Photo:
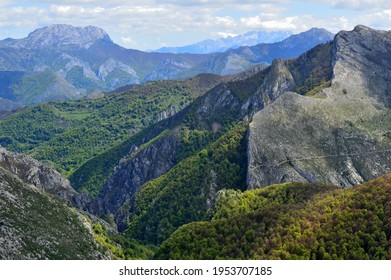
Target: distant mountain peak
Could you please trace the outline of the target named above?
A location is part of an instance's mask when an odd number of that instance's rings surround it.
[[[101,40],[112,42],[108,34],[100,28],[92,26],[80,27],[75,27],[71,25],[63,24],[56,24],[37,29],[29,34],[28,37],[19,40],[9,39],[6,42],[7,46],[18,48],[37,49],[45,47],[58,47],[75,45],[81,48],[88,48],[96,42],[96,41]]]
[[[293,35],[282,41],[283,46],[287,48],[288,47],[292,47],[298,43],[298,42],[305,45],[313,45],[313,42],[319,42],[317,43],[323,42],[332,41],[334,36],[334,34],[323,28],[318,28],[314,27],[306,31]]]
[[[247,33],[235,36],[231,36],[220,38],[215,40],[209,39],[189,45],[180,47],[166,47],[156,50],[157,52],[166,53],[193,53],[206,54],[216,52],[222,52],[226,51],[230,49],[234,49],[243,46],[252,46],[256,45],[260,43],[272,43],[281,41],[293,34],[288,31],[249,31]]]

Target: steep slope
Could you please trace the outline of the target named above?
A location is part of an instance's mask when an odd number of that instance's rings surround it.
[[[73,205],[77,194],[74,189],[70,186],[69,181],[64,179],[59,172],[58,172],[28,156],[11,152],[1,147],[0,148],[0,168],[11,173],[25,183],[33,185],[38,189],[43,191],[52,195],[57,199],[69,205]]]
[[[71,200],[76,193],[70,186],[68,182],[62,178],[59,173],[26,156],[12,153],[0,148],[0,252],[0,259],[106,259],[110,256],[97,240],[93,233],[91,226],[87,218],[73,209],[67,207],[65,203],[72,204]]]
[[[86,195],[76,193],[67,180],[62,177],[58,172],[28,156],[7,151],[0,147],[0,259],[63,259],[67,260],[76,259],[141,259],[149,258],[155,251],[154,247],[144,245],[132,239],[126,239],[122,236],[110,225],[92,214],[80,210],[89,199]]]
[[[305,183],[287,183],[244,192],[225,191],[220,193],[220,200],[214,214],[212,221],[192,223],[179,228],[169,239],[164,242],[157,253],[156,258],[165,259],[391,259],[391,222],[389,218],[391,209],[391,178],[388,174],[375,180],[351,189],[339,189],[334,186]]]
[[[255,115],[250,125],[248,154],[249,162],[248,183],[249,189],[281,182],[295,181],[318,182],[328,182],[343,186],[351,186],[376,177],[390,171],[391,149],[391,140],[388,135],[390,130],[390,90],[391,70],[389,64],[391,60],[389,53],[391,49],[391,32],[376,31],[359,25],[351,32],[341,32],[337,35],[333,44],[333,75],[330,88],[324,89],[320,94],[324,97],[316,99],[302,96],[295,93],[285,94],[270,106]]]

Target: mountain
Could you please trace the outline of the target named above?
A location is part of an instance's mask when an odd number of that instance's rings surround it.
[[[126,240],[110,225],[97,217],[86,212],[80,211],[81,206],[77,204],[83,201],[83,195],[77,194],[66,179],[59,173],[48,166],[28,156],[11,152],[0,147],[0,245],[0,259],[18,259],[22,260],[29,259],[82,260],[87,259],[120,259],[149,258],[153,253],[153,248],[147,247],[132,240]]]
[[[95,89],[102,91],[110,91],[125,85],[144,83],[151,80],[184,79],[202,73],[228,74],[237,73],[257,63],[270,60],[286,53],[292,57],[320,43],[327,42],[328,38],[321,38],[316,34],[310,35],[315,37],[311,40],[307,37],[302,38],[308,42],[303,46],[297,42],[286,45],[281,52],[272,53],[263,61],[264,56],[255,52],[249,57],[229,53],[216,55],[204,54],[183,54],[151,53],[128,49],[116,45],[102,29],[95,27],[75,27],[67,25],[54,25],[36,30],[23,39],[7,39],[0,41],[0,97],[11,102],[2,102],[2,109],[15,109],[14,102],[18,106],[23,106],[55,100],[74,100],[79,99]],[[288,53],[297,47],[301,46],[295,53]]]
[[[377,31],[360,26],[350,32],[340,32],[332,42],[317,46],[296,59],[276,60],[266,69],[259,68],[237,76],[215,87],[178,114],[162,122],[152,130],[146,130],[141,136],[122,143],[121,150],[126,151],[117,166],[105,159],[110,154],[92,159],[79,168],[72,180],[77,185],[77,178],[83,178],[82,184],[100,174],[103,166],[112,170],[110,176],[100,188],[99,194],[90,206],[88,211],[114,216],[120,230],[125,230],[128,236],[158,245],[162,243],[179,227],[190,222],[208,220],[218,192],[224,188],[250,189],[288,181],[322,182],[346,187],[371,179],[390,171],[390,140],[387,136],[390,112],[388,107],[387,86],[390,72],[387,65],[390,32]],[[356,58],[345,59],[354,53]],[[100,170],[95,173],[93,168],[98,166]]]
[[[268,44],[259,44],[251,47],[247,46],[244,46],[237,49],[229,50],[223,53],[212,54],[209,59],[197,66],[197,69],[203,69],[199,71],[218,73],[224,75],[237,73],[246,69],[256,64],[263,63],[269,64],[276,58],[282,59],[295,58],[304,52],[314,47],[319,44],[327,43],[333,39],[334,35],[326,30],[318,28],[313,28],[308,31],[293,35],[283,40],[284,41]]]
[[[207,56],[197,55],[180,55],[147,53],[135,50],[128,50],[113,43],[108,35],[102,30],[96,27],[75,27],[67,25],[54,25],[36,30],[23,39],[6,39],[0,42],[0,80],[4,81],[0,87],[0,96],[20,105],[28,105],[51,100],[69,100],[79,99],[93,90],[109,91],[123,85],[132,84],[138,84],[145,81],[146,75],[156,72],[156,66],[169,60],[176,64],[184,65],[179,71],[183,71],[207,58]],[[174,72],[165,76],[154,75],[155,79],[166,79],[177,72]],[[172,67],[166,63],[164,67],[168,72]]]
[[[291,181],[326,182],[343,186],[352,186],[368,180],[390,171],[390,150],[391,140],[387,133],[390,129],[389,114],[390,101],[389,84],[391,69],[387,62],[391,57],[387,54],[391,49],[390,32],[375,31],[363,26],[357,26],[353,32],[340,32],[334,41],[332,49],[332,73],[331,86],[320,93],[319,98],[310,98],[301,96],[295,93],[287,93],[265,110],[255,114],[249,130],[249,163],[248,184],[250,188],[265,186],[271,183]],[[298,75],[291,71],[287,77],[287,83],[294,83]]]
[[[273,32],[261,31],[251,31],[244,34],[235,36],[231,36],[214,40],[209,39],[200,42],[185,46],[179,47],[164,47],[157,50],[155,52],[168,53],[191,53],[208,54],[218,52],[224,52],[230,49],[234,49],[243,46],[252,46],[263,43],[272,43],[279,42],[283,40],[292,35],[292,33],[287,31],[286,32],[280,31]]]
[[[125,92],[113,92],[102,98],[35,105],[4,117],[0,122],[1,144],[9,149],[28,151],[31,155],[57,167],[68,177],[72,186],[80,192],[73,201],[80,210],[103,218],[120,231],[120,236],[107,234],[106,239],[128,249],[138,247],[144,256],[159,258],[255,258],[334,259],[389,258],[390,233],[388,220],[390,199],[389,179],[391,140],[389,136],[391,116],[389,95],[391,32],[374,30],[364,26],[357,26],[353,31],[340,31],[332,41],[320,44],[295,58],[273,60],[270,66],[259,65],[237,74],[225,77],[207,74],[183,81],[162,81],[124,88]],[[295,37],[284,44],[290,46],[296,44]]]
[[[29,34],[28,37],[19,40],[10,38],[0,41],[0,47],[8,47],[20,49],[31,49],[54,48],[54,49],[71,47],[75,46],[79,48],[87,49],[97,42],[102,41],[112,43],[112,42],[108,34],[103,30],[97,27],[92,26],[82,27],[75,27],[63,24],[59,24],[38,29]]]

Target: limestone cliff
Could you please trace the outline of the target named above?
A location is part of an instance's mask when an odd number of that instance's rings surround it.
[[[391,121],[390,103],[391,59],[391,32],[377,31],[358,25],[352,32],[343,31],[337,34],[333,43],[331,87],[322,90],[321,98],[306,97],[292,92],[284,94],[268,107],[256,114],[250,125],[248,153],[249,171],[248,169],[248,188],[262,187],[274,183],[292,181],[328,182],[342,186],[352,186],[381,175],[391,170],[391,141],[390,137]]]

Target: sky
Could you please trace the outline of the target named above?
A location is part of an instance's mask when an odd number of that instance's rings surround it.
[[[259,30],[268,31],[290,31],[297,33],[305,31],[313,27],[325,28],[331,32],[336,33],[341,30],[351,30],[358,24],[363,24],[376,29],[391,30],[391,5],[389,0],[305,0],[301,1],[279,0],[214,0],[82,0],[63,0],[51,1],[47,0],[29,1],[0,0],[0,39],[25,37],[31,32],[38,28],[55,24],[70,24],[76,26],[86,26],[91,25],[99,27],[106,31],[114,42],[124,47],[143,50],[152,50],[167,46],[182,46],[208,39],[214,39],[242,34],[249,31]]]

